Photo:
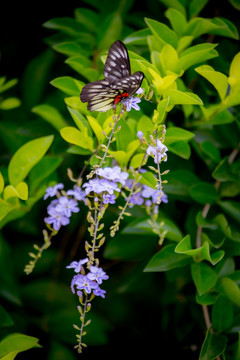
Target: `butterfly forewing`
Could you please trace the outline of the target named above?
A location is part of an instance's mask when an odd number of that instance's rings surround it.
[[[128,53],[126,48],[124,44],[120,41],[115,41],[111,46],[108,52],[108,54],[106,62],[104,68],[104,78],[109,81],[110,84],[118,82],[121,79],[131,74],[130,63]]]

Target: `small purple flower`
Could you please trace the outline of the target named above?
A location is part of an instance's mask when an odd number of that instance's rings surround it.
[[[88,294],[90,294],[92,290],[97,288],[98,286],[98,284],[94,281],[92,280],[86,275],[79,274],[76,280],[75,279],[75,284],[78,290],[86,290],[84,291]]]
[[[107,280],[109,277],[103,270],[101,267],[92,266],[90,267],[90,271],[87,275],[87,277],[91,280],[96,280],[98,284],[101,284],[103,280]]]
[[[109,195],[111,194],[103,194],[103,204],[115,204],[116,195],[115,194]]]
[[[130,205],[129,206],[130,208],[134,206],[132,205],[142,205],[144,202],[144,200],[142,196],[141,191],[138,191],[138,192],[134,194],[130,197],[130,202],[129,200]]]
[[[85,203],[86,199],[86,196],[85,191],[81,189],[82,188],[77,186],[77,185],[74,185],[74,189],[73,190],[69,190],[67,191],[67,195],[70,195],[74,196],[75,199],[79,201],[84,201]]]
[[[82,187],[86,189],[85,190],[86,195],[87,195],[91,192],[95,192],[95,193],[99,194],[105,190],[103,186],[100,181],[102,180],[98,178],[94,178],[96,179],[92,179],[88,181],[90,182],[84,183]]]
[[[106,179],[100,179],[100,183],[103,189],[103,191],[107,191],[110,195],[112,195],[114,191],[120,192],[120,189],[118,187],[117,183],[116,183],[112,181],[110,181]]]
[[[54,230],[58,231],[62,225],[64,226],[69,224],[70,221],[68,217],[63,214],[62,212],[58,212],[55,207],[51,206],[53,207],[48,208],[48,213],[50,216],[45,218],[44,221],[48,224],[52,224]]]
[[[56,211],[57,211],[64,214],[65,216],[70,217],[72,214],[72,212],[76,213],[79,212],[80,209],[77,207],[78,203],[75,200],[71,199],[66,198],[68,197],[63,196],[59,198],[58,203],[56,206]]]
[[[167,161],[167,156],[166,151],[168,151],[168,149],[164,144],[163,145],[159,139],[157,141],[157,146],[152,146],[152,145],[147,148],[147,154],[151,156],[154,156],[154,162],[155,164],[160,163],[163,158],[164,158],[164,161]]]
[[[102,289],[98,286],[97,288],[93,290],[93,293],[97,296],[102,296],[100,297],[105,298],[105,295],[106,291]]]
[[[142,139],[144,136],[143,132],[140,130],[137,132],[137,138],[138,136],[139,140],[143,140]]]
[[[97,169],[96,174],[106,179],[111,180],[114,182],[119,182],[123,185],[125,185],[126,179],[128,178],[129,174],[126,172],[122,172],[120,167],[118,166],[114,166],[113,168],[109,167],[101,168]]]
[[[140,101],[141,103],[141,99],[137,97],[132,97],[130,96],[125,99],[124,99],[121,101],[123,105],[126,110],[127,111],[129,112],[133,108],[138,111],[140,110],[140,109],[139,105],[137,105]]]
[[[59,189],[63,189],[64,187],[65,186],[61,183],[59,183],[52,187],[48,187],[46,190],[46,192],[43,199],[45,200],[49,197],[52,197],[56,195]]]
[[[69,268],[73,268],[76,273],[79,273],[81,271],[82,267],[82,265],[83,265],[88,262],[88,258],[86,258],[84,259],[77,261],[79,262],[75,261],[71,262],[70,265],[66,266],[66,268],[71,269]]]

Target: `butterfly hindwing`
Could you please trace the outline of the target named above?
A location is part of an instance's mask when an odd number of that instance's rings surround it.
[[[88,102],[88,110],[93,111],[106,111],[112,108],[116,96],[119,95],[119,91],[116,89],[111,88],[107,80],[100,80],[88,84],[84,86],[80,95],[80,98],[82,102]]]
[[[124,44],[120,41],[115,41],[111,46],[108,52],[107,60],[106,61],[104,68],[104,78],[109,81],[110,84],[115,83],[121,79],[131,74],[130,64],[128,52]]]

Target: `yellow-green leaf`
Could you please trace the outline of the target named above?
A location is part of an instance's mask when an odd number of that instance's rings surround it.
[[[4,179],[0,171],[0,194],[1,194],[4,188]]]
[[[228,80],[227,76],[222,73],[219,72],[214,70],[211,66],[207,65],[202,65],[202,66],[195,68],[195,71],[204,77],[214,86],[218,93],[222,101],[225,97],[227,92],[228,84]]]
[[[73,127],[66,127],[62,129],[61,130],[60,132],[63,139],[72,144],[77,145],[85,149],[88,149],[92,151],[94,150],[93,141],[93,139],[87,136],[87,130],[85,133]]]

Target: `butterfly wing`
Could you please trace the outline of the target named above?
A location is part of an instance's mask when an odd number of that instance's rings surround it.
[[[104,112],[112,108],[113,107],[115,98],[119,95],[119,91],[116,89],[111,88],[108,81],[104,80],[101,80],[89,83],[82,88],[82,91],[80,95],[80,98],[82,102],[88,102],[88,106],[87,109],[91,111],[99,111]]]
[[[122,42],[118,40],[112,44],[108,52],[108,54],[105,65],[104,66],[104,78],[109,81],[110,84],[116,83],[123,78],[129,76],[131,73],[129,57],[128,52],[125,46]]]
[[[135,72],[134,74],[127,76],[121,79],[115,83],[110,85],[112,89],[122,89],[126,92],[127,92],[129,96],[130,96],[136,92],[139,88],[141,85],[144,75],[142,72]]]

